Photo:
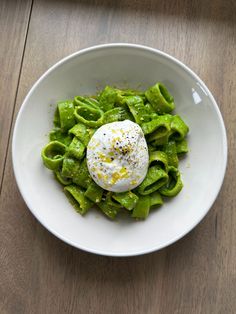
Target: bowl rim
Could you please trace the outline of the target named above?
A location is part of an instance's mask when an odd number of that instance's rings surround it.
[[[19,191],[20,191],[22,197],[28,208],[37,220],[49,231],[55,236],[64,242],[78,249],[91,253],[104,256],[123,257],[136,256],[151,253],[155,251],[158,251],[174,243],[183,237],[196,227],[208,213],[215,201],[219,193],[223,183],[226,170],[228,154],[227,135],[222,115],[215,99],[206,85],[193,70],[176,58],[160,50],[144,45],[128,43],[109,43],[107,44],[103,44],[91,46],[77,51],[59,60],[41,75],[32,86],[25,97],[23,102],[18,112],[14,127],[12,139],[12,154],[11,154],[13,166],[13,170]],[[85,247],[87,246],[80,245],[69,239],[68,239],[40,220],[36,210],[33,207],[28,199],[27,195],[24,191],[23,185],[21,183],[20,176],[15,162],[16,150],[17,132],[19,124],[28,100],[42,80],[57,68],[59,67],[68,61],[74,58],[92,51],[104,50],[108,48],[132,48],[147,51],[171,61],[179,66],[199,82],[204,89],[212,103],[217,114],[221,129],[223,148],[223,152],[222,156],[223,162],[223,166],[220,170],[220,178],[217,183],[214,194],[208,202],[203,214],[184,231],[161,245],[150,247],[139,251],[121,252],[116,252],[90,248]]]

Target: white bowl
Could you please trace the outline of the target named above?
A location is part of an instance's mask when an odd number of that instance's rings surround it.
[[[206,86],[195,73],[182,63],[174,58],[160,51],[142,46],[130,44],[106,44],[85,49],[68,56],[49,69],[34,85],[26,97],[19,112],[14,129],[12,148],[14,170],[16,179],[21,193],[27,205],[36,218],[51,232],[64,241],[78,248],[98,254],[114,256],[128,256],[142,254],[158,250],[176,241],[185,235],[197,225],[204,217],[214,202],[222,184],[225,172],[227,160],[227,140],[223,120],[215,100]],[[92,209],[84,218],[77,214],[69,203],[58,183],[54,179],[52,173],[43,166],[40,154],[42,148],[48,141],[47,135],[52,126],[52,120],[56,102],[80,94],[92,94],[107,84],[135,88],[139,87],[144,89],[161,80],[174,96],[176,105],[176,112],[180,114],[190,127],[190,133],[188,137],[190,150],[188,156],[179,163],[184,183],[184,188],[178,196],[170,200],[157,210],[153,210],[147,220],[139,222],[121,218],[114,222],[109,220],[97,211]]]

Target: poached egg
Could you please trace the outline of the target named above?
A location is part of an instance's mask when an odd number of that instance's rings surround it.
[[[131,190],[140,185],[146,176],[148,168],[149,162],[148,147],[141,127],[137,124],[129,120],[114,122],[103,125],[96,131],[88,143],[87,152],[87,164],[89,172],[94,181],[101,187],[106,190],[114,192],[123,192]]]

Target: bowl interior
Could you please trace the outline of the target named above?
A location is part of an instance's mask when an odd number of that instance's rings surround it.
[[[46,73],[34,86],[26,98],[18,116],[13,137],[13,159],[15,175],[21,192],[28,206],[41,223],[53,233],[65,241],[79,248],[92,252],[108,255],[132,255],[146,253],[163,247],[177,240],[193,228],[204,216],[212,204],[220,188],[224,174],[226,162],[226,142],[224,126],[221,116],[212,96],[206,87],[192,72],[172,58],[162,53],[147,48],[128,45],[110,45],[88,50],[74,55],[60,62]],[[184,189],[176,198],[166,201],[164,205],[158,209],[152,211],[147,220],[138,222],[127,218],[121,217],[114,222],[107,219],[96,210],[91,210],[84,218],[77,214],[68,202],[59,185],[54,179],[50,171],[43,166],[40,155],[42,147],[48,142],[47,134],[53,126],[52,120],[56,102],[80,94],[93,94],[108,84],[117,86],[144,89],[158,81],[162,81],[174,97],[176,105],[176,111],[186,121],[190,128],[190,132],[188,137],[190,150],[189,155],[180,162],[180,168],[184,183]]]

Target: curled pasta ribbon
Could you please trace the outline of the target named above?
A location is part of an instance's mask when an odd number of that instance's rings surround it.
[[[89,199],[95,203],[97,203],[101,202],[103,193],[103,189],[99,186],[93,181],[89,184],[89,185],[85,193],[85,196]]]
[[[92,181],[92,179],[90,175],[87,167],[87,163],[85,157],[80,164],[76,172],[74,172],[73,181],[76,184],[86,189],[88,188]]]
[[[155,192],[148,196],[150,196],[150,206],[153,207],[158,206],[163,204],[163,201],[161,196],[159,192],[155,191],[157,192]]]
[[[73,185],[69,185],[64,188],[64,191],[68,199],[72,205],[76,210],[78,212],[82,215],[83,215],[92,207],[93,203],[93,202],[88,199],[84,194],[84,192],[80,187]]]
[[[89,141],[94,133],[96,129],[90,128],[81,123],[77,123],[69,130],[69,134],[76,136],[76,138],[77,138],[86,146],[88,145]]]
[[[78,171],[80,167],[80,161],[77,160],[73,158],[66,156],[65,156],[63,160],[61,174],[64,178],[65,177],[72,179],[77,176]]]
[[[53,142],[49,142],[43,149],[41,153],[44,165],[49,169],[52,170],[57,170],[61,167],[66,150],[66,146],[60,142],[56,141],[51,141]]]
[[[83,105],[84,103],[88,105],[90,105],[96,108],[97,107],[99,106],[99,103],[97,99],[91,97],[75,96],[73,101],[74,107],[78,106],[79,105]]]
[[[135,206],[139,198],[136,194],[130,191],[126,191],[128,192],[117,193],[113,193],[112,195],[112,198],[120,204],[120,205],[128,210],[132,210]]]
[[[171,133],[170,138],[177,141],[182,141],[185,137],[187,134],[189,130],[188,126],[185,123],[181,118],[179,115],[176,115],[172,117],[171,124]]]
[[[105,112],[110,110],[113,109],[117,100],[117,93],[116,89],[113,88],[109,86],[106,86],[102,92],[100,94],[98,98],[99,100],[99,105],[101,109]]]
[[[123,97],[130,96],[138,96],[142,98],[144,101],[145,99],[145,93],[141,91],[132,89],[116,89],[117,92],[119,96]]]
[[[158,116],[152,119],[151,121],[144,123],[141,124],[141,127],[144,133],[147,137],[148,142],[152,143],[156,146],[165,144],[168,140],[169,136],[171,132],[171,122],[172,116],[168,114],[162,116]]]
[[[58,182],[62,184],[63,185],[68,185],[72,184],[72,180],[69,178],[63,176],[61,172],[61,170],[56,170],[58,171],[54,171],[55,176]]]
[[[141,96],[127,96],[125,97],[126,103],[136,123],[140,124],[147,121],[150,121],[152,112],[148,107],[144,105],[143,100]]]
[[[168,172],[168,159],[166,153],[165,153],[162,151],[152,151],[154,152],[150,152],[149,157],[149,167],[156,165],[157,165],[161,168],[166,172]]]
[[[73,157],[77,159],[82,159],[84,157],[85,151],[85,146],[78,138],[74,137],[72,141],[68,147],[67,151],[67,155],[71,157]]]
[[[105,201],[109,206],[116,208],[117,212],[118,211],[122,208],[122,205],[112,197],[113,193],[111,192],[107,192],[106,196]]]
[[[95,103],[91,102],[91,99],[88,103],[88,100],[83,102],[84,101],[79,100],[78,97],[81,98],[80,96],[77,96],[77,106],[75,107],[74,114],[75,117],[78,122],[82,123],[87,126],[92,127],[94,128],[99,127],[104,123],[104,113]]]
[[[167,115],[160,116],[156,119],[152,120],[154,131],[150,134],[148,136],[148,141],[152,142],[155,141],[155,145],[161,145],[168,141],[169,136],[171,131],[171,121],[172,117],[170,115],[166,114]]]
[[[163,84],[159,83],[158,83],[148,89],[145,93],[145,95],[148,100],[152,106],[156,113],[160,114],[169,113],[175,108],[174,99]]]
[[[154,207],[159,206],[163,204],[163,201],[161,196],[159,192],[155,192],[149,195],[139,195],[139,198],[133,210],[132,215],[133,218],[144,219],[149,215],[149,212],[152,207]]]
[[[166,154],[168,161],[168,166],[172,166],[176,168],[178,167],[178,164],[179,162],[176,148],[176,144],[174,140],[170,141],[164,145],[163,149]]]
[[[169,170],[168,174],[169,178],[167,184],[164,186],[159,190],[161,195],[169,197],[173,197],[177,195],[182,189],[183,187],[183,183],[182,183],[180,174],[179,170],[172,166],[168,168],[170,169]]]
[[[106,195],[105,200],[103,200],[99,203],[97,204],[98,206],[107,217],[111,219],[115,219],[115,218],[122,207],[120,203],[116,202],[112,197],[112,193],[110,192],[109,191]]]
[[[72,179],[73,183],[74,183],[85,189],[87,189],[89,185],[92,181],[92,179],[89,173],[87,166],[86,160],[84,159],[81,161],[71,157],[67,156],[66,155],[63,161],[62,168],[61,174],[62,172],[62,176]]]
[[[155,114],[155,118],[156,116],[156,115],[155,111],[151,105],[150,103],[146,103],[145,106],[148,111],[152,114]]]
[[[130,115],[129,114],[124,108],[118,107],[113,109],[112,109],[105,112],[104,115],[104,124],[118,121],[122,121],[128,119],[130,119]]]
[[[137,190],[139,194],[143,195],[147,195],[152,193],[153,192],[154,192],[167,183],[168,179],[168,174],[161,168],[157,165],[158,166],[153,166],[149,168],[146,176],[142,183],[138,186]]]
[[[150,209],[151,205],[150,200],[150,196],[146,195],[140,195],[137,203],[134,208],[131,216],[134,218],[143,219],[147,218],[147,217],[149,214]]]
[[[69,101],[63,101],[58,103],[57,105],[58,109],[59,119],[60,128],[65,132],[71,128],[75,123],[74,110],[74,106],[73,101],[67,100]]]
[[[188,140],[184,139],[181,141],[176,142],[176,151],[178,155],[182,155],[188,152],[188,146],[187,141]]]
[[[49,136],[50,141],[57,141],[62,143],[67,146],[71,143],[72,139],[72,137],[66,133],[61,130],[63,129],[56,127],[50,131]]]

